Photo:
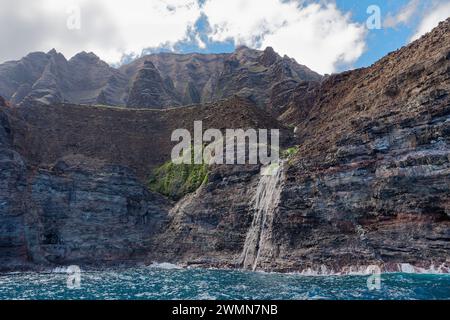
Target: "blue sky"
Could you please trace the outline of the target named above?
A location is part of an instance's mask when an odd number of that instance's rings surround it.
[[[47,51],[54,48],[69,58],[81,51],[93,52],[106,62],[116,65],[148,53],[166,51],[182,53],[193,52],[212,53],[231,52],[240,44],[259,50],[271,45],[280,55],[286,55],[322,74],[336,72],[370,65],[388,53],[401,47],[429,31],[441,21],[450,16],[450,0],[244,0],[28,0],[0,0],[0,7],[8,9],[0,11],[0,42],[8,44],[0,49],[0,62],[18,59],[33,51]],[[372,15],[367,13],[368,8],[374,5],[379,9],[379,29],[368,28],[366,22]]]
[[[339,66],[337,71],[342,71],[349,68],[356,68],[369,66],[390,52],[394,51],[409,43],[414,34],[415,34],[423,16],[429,10],[431,10],[440,4],[444,4],[450,2],[446,0],[436,1],[425,0],[427,1],[417,1],[417,9],[406,23],[400,23],[394,27],[383,27],[380,29],[367,29],[366,40],[366,47],[362,55],[350,65]],[[342,12],[351,14],[351,20],[361,24],[365,24],[370,15],[367,11],[368,7],[375,4],[381,9],[381,23],[383,23],[389,15],[394,16],[399,13],[413,1],[409,0],[359,0],[355,1],[347,0],[336,0],[336,5]],[[196,42],[191,40],[178,42],[175,47],[176,51],[185,53],[194,52],[214,53],[229,52],[233,52],[236,46],[232,40],[222,42],[208,41],[207,31],[208,25],[207,17],[204,16],[195,23],[197,29],[201,35],[201,39],[206,44],[206,48],[200,48]],[[149,51],[153,52],[164,51],[171,51],[166,49],[157,48]]]
[[[414,35],[421,20],[421,13],[432,8],[432,1],[425,0],[419,2],[417,10],[408,22],[397,26],[393,28],[385,28],[368,30],[366,45],[367,47],[364,53],[354,64],[355,67],[363,67],[371,64],[381,58],[388,53],[393,51],[409,43],[412,36]],[[385,20],[387,15],[398,13],[406,6],[410,3],[410,0],[384,0],[380,1],[366,0],[351,1],[345,0],[337,0],[338,7],[345,11],[351,12],[353,20],[361,23],[365,22],[368,16],[366,11],[368,7],[376,2],[381,9],[382,17],[382,21]]]

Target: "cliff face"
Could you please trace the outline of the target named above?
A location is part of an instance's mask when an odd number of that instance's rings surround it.
[[[257,100],[237,98],[175,109],[155,110],[97,107],[29,102],[18,107],[1,107],[0,119],[0,268],[6,269],[29,264],[53,265],[75,263],[95,265],[163,261],[202,266],[220,266],[283,271],[299,271],[307,269],[338,271],[375,264],[390,270],[398,270],[398,264],[407,263],[420,267],[448,265],[440,271],[449,271],[450,255],[450,19],[426,36],[404,48],[389,55],[370,67],[327,77],[320,82],[277,83],[278,92],[284,92],[283,107],[267,113],[260,108]],[[172,146],[170,135],[175,128],[187,128],[191,133],[194,120],[203,120],[204,128],[281,128],[283,147],[295,145],[297,150],[282,162],[280,171],[272,177],[262,176],[258,165],[209,166],[208,180],[195,192],[175,203],[147,189],[146,184],[149,172],[169,159]],[[239,78],[244,88],[254,82],[284,78],[287,72],[280,59],[268,49],[263,55],[247,56],[238,50],[234,59],[230,57],[223,73],[224,87],[232,93],[235,79]],[[280,71],[276,76],[254,78],[251,67],[239,68],[234,60],[255,61]],[[153,67],[167,74],[156,61],[148,66],[154,79],[158,78]],[[176,83],[166,84],[180,98]]]
[[[449,271],[450,255],[450,215],[449,206],[450,184],[450,41],[450,20],[420,40],[386,57],[371,67],[328,77],[319,84],[311,82],[298,84],[287,109],[280,119],[296,129],[297,154],[285,163],[284,175],[280,175],[278,181],[269,183],[257,175],[258,171],[227,172],[219,184],[213,181],[196,195],[187,199],[172,211],[174,221],[165,236],[173,240],[168,242],[186,244],[173,260],[192,263],[246,267],[252,269],[295,271],[308,269],[338,271],[375,264],[390,270],[399,270],[398,264],[406,263],[425,268],[448,265],[440,271]],[[262,193],[266,199],[279,199],[279,205],[272,209],[257,197]],[[244,183],[253,191],[247,192],[239,187]],[[231,246],[220,245],[225,237]],[[244,234],[235,230],[247,230]]]
[[[418,41],[386,57],[369,68],[332,76],[323,81],[322,85],[293,103],[284,118],[298,127],[297,136],[300,151],[287,170],[287,179],[283,191],[279,217],[273,229],[274,243],[281,253],[277,256],[269,255],[260,263],[262,268],[275,268],[282,263],[298,270],[311,266],[319,260],[328,266],[337,268],[357,262],[392,263],[401,261],[421,266],[449,262],[450,236],[450,59],[450,21],[447,21]]]
[[[139,262],[147,255],[148,249],[155,245],[152,241],[154,235],[162,231],[167,221],[167,213],[170,203],[160,195],[149,192],[137,179],[132,171],[123,166],[106,164],[101,161],[79,156],[62,158],[50,168],[40,168],[29,177],[30,188],[29,193],[30,200],[27,205],[34,216],[33,227],[34,238],[28,238],[28,248],[31,260],[45,264],[51,263],[56,264],[76,263],[87,264],[98,264]]]
[[[54,164],[58,159],[71,155],[83,155],[90,158],[105,160],[107,163],[123,165],[134,170],[143,182],[147,179],[153,168],[169,160],[175,142],[171,142],[171,134],[176,129],[184,128],[193,134],[194,121],[202,119],[204,129],[211,128],[223,129],[230,128],[277,128],[281,125],[268,114],[262,111],[250,101],[236,97],[226,101],[177,109],[153,110],[146,109],[132,110],[124,108],[94,107],[64,104],[58,105],[34,104],[5,110],[8,114],[14,136],[14,148],[27,159],[30,166],[37,167]]]
[[[25,215],[26,209],[24,205],[26,200],[25,191],[27,187],[26,176],[26,167],[23,159],[18,153],[13,150],[12,145],[13,139],[11,131],[12,131],[8,116],[1,109],[0,114],[0,262],[1,268],[16,265],[21,265],[27,261],[26,238],[25,234],[27,225]]]
[[[158,110],[133,110],[122,108],[38,104],[2,109],[0,139],[1,151],[0,218],[2,225],[0,243],[0,269],[14,269],[36,265],[48,266],[72,263],[86,265],[129,264],[164,259],[161,241],[165,230],[169,229],[175,203],[156,193],[149,191],[147,183],[153,168],[168,160],[174,143],[170,142],[172,130],[185,128],[192,132],[194,121],[203,120],[204,128],[281,128],[283,132],[287,132],[279,123],[248,100],[235,98],[224,102],[176,109]],[[173,242],[164,247],[175,253]],[[229,188],[228,193],[235,191]]]

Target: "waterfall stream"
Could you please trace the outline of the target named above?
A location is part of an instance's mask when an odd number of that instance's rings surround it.
[[[274,215],[278,206],[285,175],[283,168],[283,162],[275,166],[272,164],[261,169],[261,175],[260,180],[257,186],[256,192],[252,200],[253,221],[248,231],[242,253],[240,259],[243,268],[255,271],[257,267],[262,251],[271,251],[271,232]]]

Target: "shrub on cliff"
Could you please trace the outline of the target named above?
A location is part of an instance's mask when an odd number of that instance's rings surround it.
[[[170,161],[154,170],[149,180],[149,189],[164,195],[174,200],[178,200],[184,196],[195,191],[203,184],[207,182],[208,178],[208,169],[207,164],[175,164]]]

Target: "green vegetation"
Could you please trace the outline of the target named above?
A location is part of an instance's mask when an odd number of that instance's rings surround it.
[[[295,146],[291,147],[282,151],[281,153],[281,157],[284,159],[288,159],[294,156],[298,153],[299,149],[299,147],[298,146]]]
[[[256,73],[261,73],[267,71],[267,67],[266,67],[262,65],[252,65],[248,67],[249,72]]]
[[[149,180],[149,189],[164,195],[174,200],[178,200],[184,196],[195,191],[203,184],[208,182],[208,164],[175,164],[171,161],[169,161],[154,170]]]
[[[296,127],[296,125],[294,124],[288,124],[286,127],[291,130],[293,131]]]
[[[290,166],[292,166],[294,162],[294,156],[298,154],[299,150],[299,146],[292,146],[294,147],[290,147],[281,151],[281,158],[287,160],[287,164]]]

